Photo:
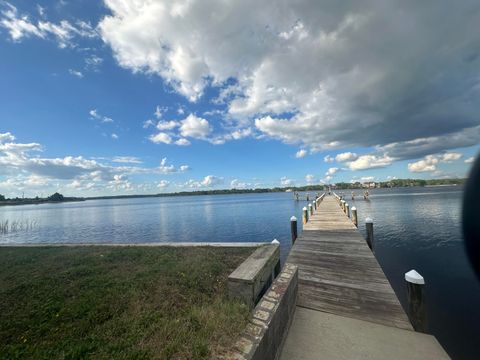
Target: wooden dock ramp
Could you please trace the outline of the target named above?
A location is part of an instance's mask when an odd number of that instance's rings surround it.
[[[281,360],[311,359],[448,359],[449,357],[433,336],[414,332],[409,320],[391,286],[365,240],[341,208],[334,196],[325,196],[317,210],[304,226],[302,234],[296,241],[286,262],[297,265],[299,269],[299,289],[296,314],[282,353]]]

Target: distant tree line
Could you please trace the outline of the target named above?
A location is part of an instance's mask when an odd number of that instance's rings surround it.
[[[332,185],[323,184],[302,186],[281,187],[267,188],[245,189],[230,189],[208,190],[187,191],[168,193],[164,193],[141,195],[124,195],[106,196],[82,198],[70,197],[65,197],[61,194],[57,192],[46,198],[28,198],[22,199],[18,198],[12,199],[6,199],[5,195],[0,195],[0,203],[9,205],[32,204],[47,202],[82,201],[84,200],[105,199],[138,198],[163,197],[180,196],[209,195],[236,194],[286,192],[288,190],[299,192],[310,191],[325,191],[330,186],[335,189],[360,189],[367,185],[359,182],[350,183],[340,182]],[[398,187],[450,185],[459,185],[464,183],[466,179],[461,179],[455,178],[453,179],[433,179],[429,180],[419,179],[394,179],[382,182],[375,182],[375,187],[385,188]],[[368,184],[373,185],[373,182]]]
[[[135,198],[158,197],[184,196],[207,195],[243,194],[254,193],[265,193],[284,192],[288,190],[299,192],[312,191],[326,191],[330,185],[324,184],[317,185],[297,186],[267,188],[245,189],[229,189],[207,190],[186,191],[178,192],[143,195],[125,195],[103,196],[86,198],[87,200],[102,199]],[[412,179],[398,179],[384,182],[376,182],[374,186],[383,188],[394,187],[420,186],[435,185],[444,185],[463,184],[466,179],[442,179],[434,180]],[[335,189],[359,189],[365,187],[365,184],[358,182],[352,183],[340,182],[330,186]]]
[[[380,182],[373,182],[368,184],[375,184],[375,187],[383,188],[402,187],[410,187],[417,186],[422,187],[427,186],[450,185],[460,185],[464,183],[466,179],[453,178],[451,179],[427,179],[429,180],[421,179],[393,179],[388,181]],[[334,187],[337,189],[359,189],[365,187],[365,184],[358,182],[351,183],[339,182],[341,183],[336,183]]]
[[[90,197],[86,199],[103,199],[126,198],[158,197],[184,196],[207,195],[237,194],[260,193],[284,192],[288,189],[295,191],[320,191],[327,187],[324,185],[307,185],[309,186],[295,187],[282,187],[266,188],[244,189],[227,189],[207,190],[187,191],[168,193],[162,193],[146,195],[126,195],[110,196]]]
[[[55,193],[46,199],[52,202],[60,202],[65,200],[63,199],[65,199],[63,195],[57,192]]]
[[[389,181],[385,182],[380,182],[380,187],[399,187],[422,186],[427,186],[450,185],[460,185],[465,183],[466,179],[452,178],[448,179],[430,179],[426,180],[420,179],[393,179]]]
[[[45,198],[40,198],[37,196],[34,198],[18,198],[18,197],[11,199],[6,198],[4,195],[0,195],[0,205],[17,205],[34,204],[38,204],[48,202],[63,202],[80,201],[84,201],[86,198],[69,197],[65,197],[57,192]]]

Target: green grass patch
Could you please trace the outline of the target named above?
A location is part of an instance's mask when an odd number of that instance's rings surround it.
[[[228,299],[227,276],[254,250],[247,248],[206,248],[138,247],[63,247],[7,248],[0,248],[0,358],[13,359],[113,359],[196,359],[211,358],[222,353],[233,343],[248,321],[249,310],[244,304]]]

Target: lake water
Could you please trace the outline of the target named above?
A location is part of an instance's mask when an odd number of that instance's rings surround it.
[[[8,234],[0,234],[0,243],[99,243],[192,242],[269,242],[276,238],[281,242],[282,260],[287,257],[290,246],[290,216],[295,215],[301,220],[301,209],[307,202],[295,202],[291,193],[253,194],[107,200],[98,200],[74,203],[31,205],[0,208],[0,223],[5,220],[35,223],[34,230],[13,232]],[[402,303],[405,307],[405,284],[403,278],[405,272],[415,269],[425,277],[427,305],[430,330],[454,359],[466,359],[480,358],[477,342],[480,338],[480,287],[469,265],[464,252],[461,231],[461,187],[436,187],[430,188],[376,189],[371,191],[371,202],[359,198],[355,201],[349,200],[350,191],[345,191],[348,202],[357,207],[361,232],[365,233],[364,220],[367,216],[374,218],[375,246],[376,256]]]

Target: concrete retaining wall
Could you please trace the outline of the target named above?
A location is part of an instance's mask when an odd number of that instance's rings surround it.
[[[224,359],[255,360],[273,360],[278,358],[279,356],[295,312],[298,288],[298,270],[296,266],[287,263],[281,273],[275,280],[270,288],[254,309],[253,316],[245,331],[235,345],[231,353]]]
[[[278,273],[276,269],[280,267],[280,246],[277,244],[269,244],[260,247],[251,255],[236,269],[228,276],[228,283],[229,295],[233,298],[240,299],[252,308],[257,304],[259,300],[271,285]]]

